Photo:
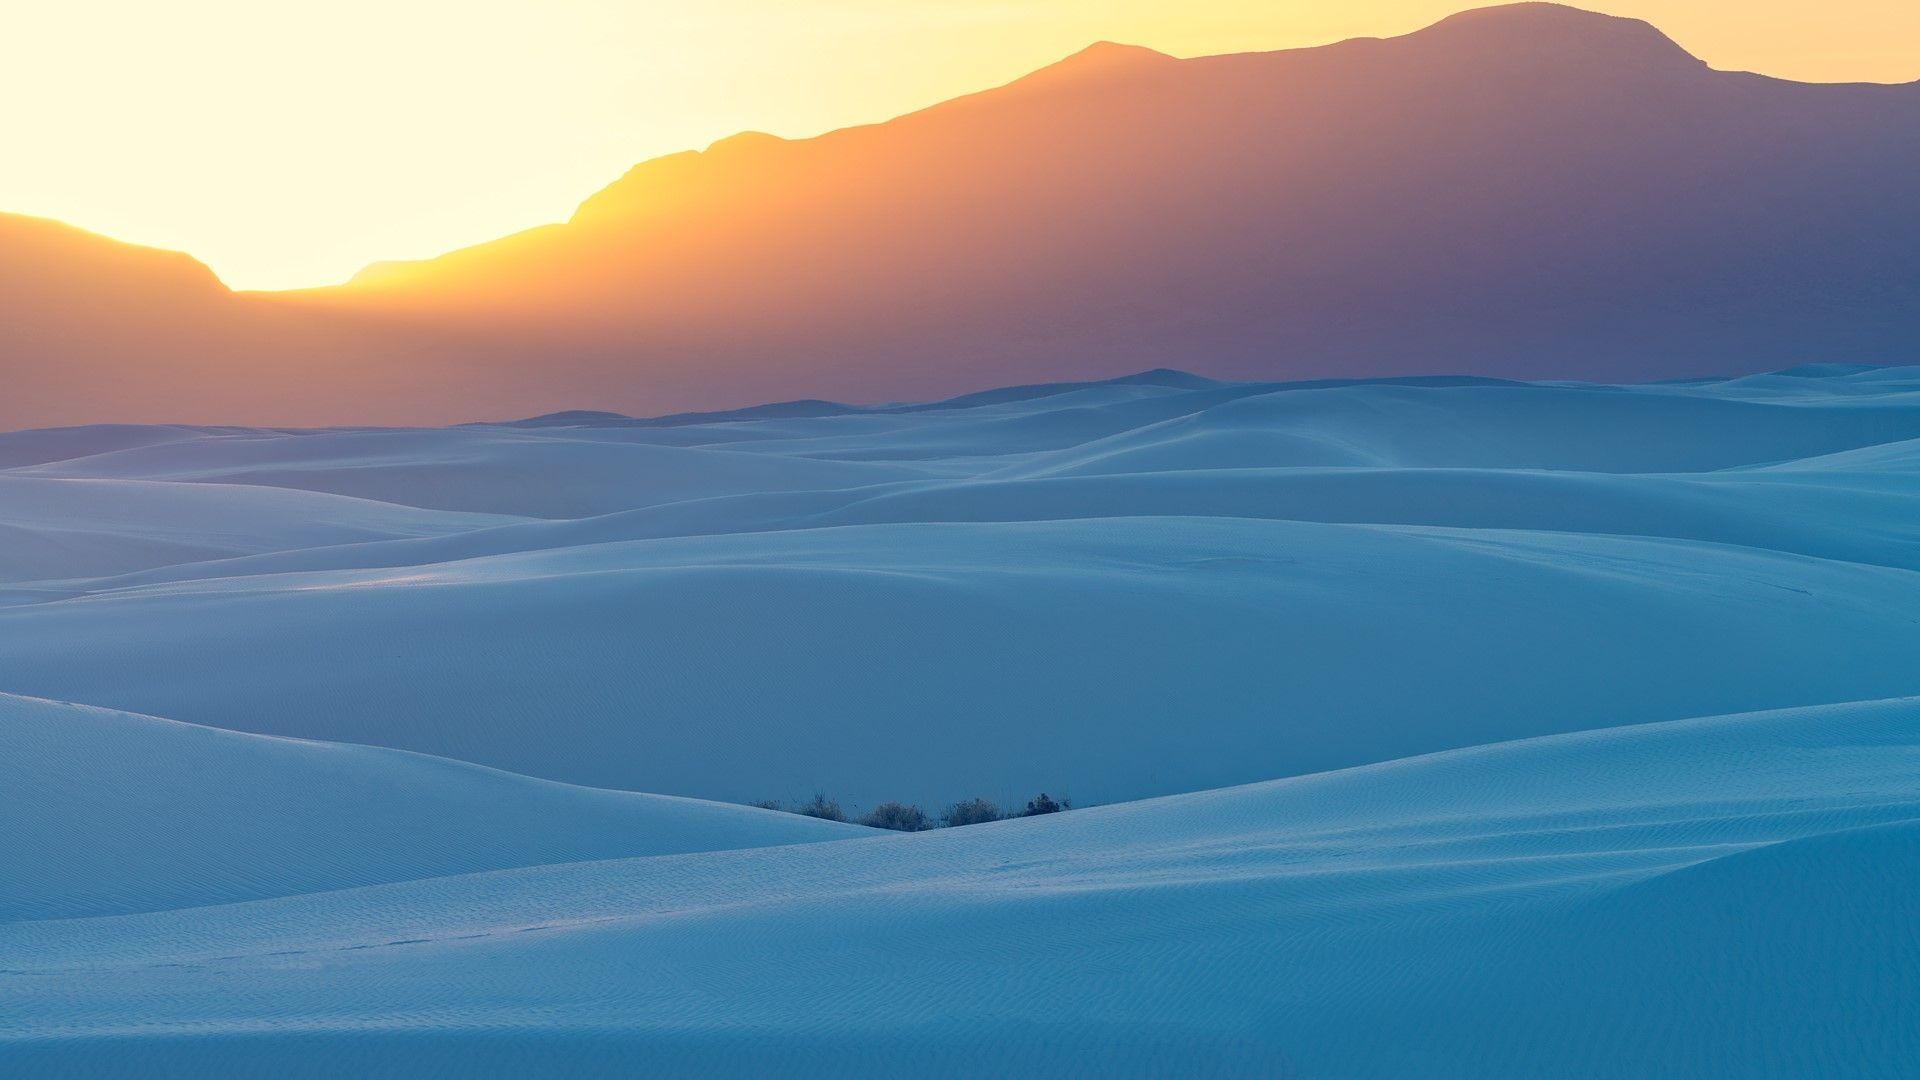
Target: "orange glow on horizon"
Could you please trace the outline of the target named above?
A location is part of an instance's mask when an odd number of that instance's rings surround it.
[[[191,252],[235,288],[278,289],[339,282],[375,260],[424,257],[567,217],[579,202],[638,162],[751,129],[798,137],[886,117],[1012,79],[1104,38],[1186,55],[1281,48],[1408,32],[1474,3],[1457,0],[1299,0],[1295,2],[1052,0],[985,4],[969,0],[719,0],[696,11],[650,0],[351,0],[262,4],[249,0],[74,0],[61,4],[10,4],[0,47],[0,91],[13,105],[0,120],[8,161],[0,173],[0,210],[56,218],[129,241]],[[1712,65],[1811,81],[1908,81],[1920,76],[1920,6],[1905,0],[1600,0],[1580,6],[1647,19]]]

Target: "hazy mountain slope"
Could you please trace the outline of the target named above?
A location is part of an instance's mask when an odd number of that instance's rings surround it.
[[[313,423],[351,420],[355,401],[369,414],[396,394],[418,409],[428,401],[432,383],[444,383],[448,369],[416,335],[394,324],[373,324],[349,313],[309,313],[269,297],[230,293],[208,268],[187,255],[122,243],[56,222],[0,213],[0,379],[8,391],[0,399],[0,428],[135,421],[232,421],[268,423],[302,416]]]
[[[0,791],[4,791],[6,829],[0,829],[0,921],[81,917],[197,906],[529,865],[811,841],[861,835],[865,829],[744,807],[558,785],[439,759],[373,748],[265,738],[146,717],[0,694]]]
[[[186,255],[123,244],[57,222],[0,213],[0,374],[7,386],[6,402],[0,405],[0,426],[13,427],[107,419],[162,419],[133,405],[143,397],[162,400],[171,386],[209,382],[200,360],[210,351],[226,351],[225,338],[244,317],[244,307],[205,266]],[[93,412],[70,407],[84,400]]]
[[[1102,46],[1025,81],[884,123],[797,142],[747,136],[643,165],[584,204],[572,222],[419,264],[370,270],[353,293],[405,311],[446,307],[469,319],[514,312],[535,325],[561,311],[585,350],[601,341],[642,342],[658,385],[714,398],[746,378],[761,398],[799,390],[858,398],[925,393],[1037,375],[1109,374],[1169,361],[1236,376],[1465,370],[1525,376],[1656,377],[1816,359],[1906,357],[1919,221],[1900,179],[1920,164],[1920,87],[1803,86],[1708,69],[1647,25],[1548,5],[1526,4],[1468,13],[1407,37],[1274,53],[1177,60]],[[934,359],[902,371],[900,356]]]
[[[1920,86],[1805,85],[1709,69],[1646,24],[1539,3],[1465,13],[1408,36],[1278,52],[1181,59],[1105,44],[1012,84],[881,123],[796,141],[750,134],[645,163],[583,203],[572,219],[420,263],[373,267],[348,287],[296,295],[229,297],[195,265],[114,253],[0,239],[0,279],[36,285],[7,309],[29,329],[0,358],[0,373],[22,388],[0,405],[0,427],[131,419],[260,423],[445,422],[592,406],[656,413],[799,397],[868,401],[930,397],[985,385],[1107,375],[1172,364],[1237,379],[1468,371],[1528,378],[1637,379],[1761,369],[1812,360],[1895,362],[1913,360],[1920,221],[1906,178],[1920,171]],[[45,303],[43,278],[72,301]]]
[[[1920,1050],[1920,948],[1911,878],[1920,868],[1920,709],[1910,699],[1681,722],[1504,744],[1337,773],[939,833],[518,870],[132,917],[0,925],[0,1055],[28,1071],[310,1075],[630,1075],[636,1072],[743,1076],[1210,1075],[1411,1076],[1898,1075]]]

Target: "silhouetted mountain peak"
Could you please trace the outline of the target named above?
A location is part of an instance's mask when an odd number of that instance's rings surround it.
[[[781,145],[789,141],[779,136],[759,131],[743,131],[715,141],[707,148],[706,153],[725,152],[747,152],[769,148]]]
[[[1411,40],[1512,57],[1529,56],[1558,63],[1584,62],[1626,70],[1675,65],[1698,71],[1707,66],[1654,26],[1642,20],[1604,14],[1555,3],[1525,2],[1461,11],[1407,37]]]
[[[1176,58],[1149,48],[1106,41],[1100,41],[1018,80],[1015,85],[1036,86],[1090,78],[1098,78],[1177,62]]]

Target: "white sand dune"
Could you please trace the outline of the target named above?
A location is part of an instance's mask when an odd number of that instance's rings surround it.
[[[921,476],[917,470],[889,465],[773,458],[699,449],[570,437],[563,431],[545,428],[531,434],[510,430],[468,427],[417,431],[252,432],[154,444],[23,469],[36,476],[129,478],[280,487],[337,494],[432,509],[551,518],[599,514],[703,495],[853,486]]]
[[[262,737],[92,708],[0,694],[0,790],[5,792],[6,828],[0,830],[0,920],[68,918],[196,906],[536,864],[801,842],[866,833],[862,828],[734,805],[571,787],[440,759],[382,749]]]
[[[1043,461],[1038,472],[1111,473],[1230,467],[1344,465],[1392,465],[1416,467],[1540,468],[1600,472],[1694,472],[1811,456],[1920,435],[1920,403],[1900,392],[1865,396],[1833,393],[1821,378],[1795,380],[1810,389],[1799,396],[1757,393],[1750,383],[1605,388],[1572,384],[1475,384],[1456,387],[1371,383],[1292,388],[1230,400],[1209,409],[1085,444]]]
[[[938,833],[508,870],[146,915],[0,925],[0,1055],[29,1071],[56,1068],[89,1075],[930,1075],[1751,1076],[1900,1075],[1920,1051],[1920,893],[1920,703],[1911,698],[1623,728],[1502,744],[1295,779]]]
[[[981,792],[1002,801],[1044,789],[1102,802],[1236,783],[1552,731],[1846,697],[1920,693],[1920,575],[1898,568],[1723,545],[1587,535],[1184,517],[833,528],[589,545],[412,567],[200,579],[0,609],[0,650],[10,683],[25,692],[266,733],[395,746],[569,782],[745,801],[826,791],[866,806],[892,797],[936,805]]]
[[[1280,385],[1222,384],[1162,371],[1112,383],[1012,388],[929,405],[841,406],[818,402],[653,421],[586,413],[436,431],[109,433],[96,452],[0,471],[0,520],[20,533],[0,607],[0,688],[254,732],[397,747],[565,782],[741,801],[831,793],[852,803],[1025,798],[1041,788],[1100,803],[1222,786],[1534,734],[1919,692],[1920,485],[1908,463],[1920,432],[1920,372],[1821,367],[1736,380],[1630,387],[1446,379]],[[454,506],[527,516],[464,516]]]
[[[868,406],[810,402],[657,420],[578,412],[442,430],[71,429],[0,436],[0,1072],[9,1076],[1140,1075],[1599,1077],[1905,1075],[1920,1049],[1920,589],[1920,370],[1813,367],[1749,378],[1634,387],[1439,379],[1256,386],[1157,372],[1111,383],[1013,387],[938,403]],[[1043,789],[1093,809],[904,837],[695,799],[1022,800]]]
[[[0,433],[0,467],[11,468],[70,460],[120,450],[169,442],[199,439],[217,433],[223,429],[185,426],[104,424],[79,427],[55,428]]]
[[[512,517],[444,512],[274,487],[205,486],[118,479],[69,479],[0,472],[0,582],[96,577],[239,556],[395,539],[452,535],[517,521]]]

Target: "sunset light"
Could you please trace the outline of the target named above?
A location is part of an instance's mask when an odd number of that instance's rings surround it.
[[[7,1079],[900,1080],[1920,1078],[1920,2],[1899,0],[1577,0],[0,0],[0,579],[0,1075]]]
[[[1354,36],[1403,34],[1455,11],[1456,0],[1106,2],[1102,0],[900,3],[884,0],[726,0],[700,5],[630,0],[235,0],[11,2],[0,25],[0,209],[68,221],[120,239],[192,252],[236,289],[274,289],[341,282],[373,260],[422,257],[568,216],[581,200],[639,161],[752,129],[793,137],[880,119],[1019,76],[1098,40],[1120,40],[1181,56],[1314,45]],[[1838,0],[1820,5],[1773,0],[1613,0],[1595,8],[1651,20],[1713,66],[1812,81],[1904,81],[1920,77],[1920,6],[1901,0]]]

